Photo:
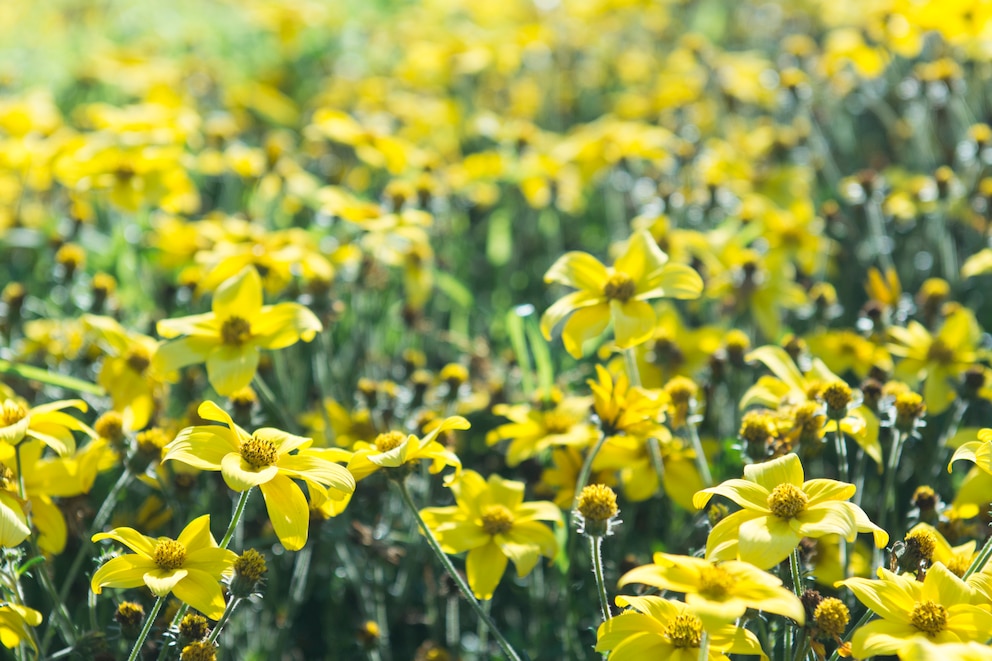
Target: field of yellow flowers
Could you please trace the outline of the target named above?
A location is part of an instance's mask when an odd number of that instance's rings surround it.
[[[608,659],[614,661],[992,660],[992,313],[992,0],[891,0],[37,0],[0,4],[0,659],[127,661]]]

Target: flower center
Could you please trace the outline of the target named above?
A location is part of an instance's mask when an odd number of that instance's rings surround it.
[[[726,570],[718,566],[712,565],[703,568],[700,573],[700,584],[699,593],[706,598],[713,600],[722,600],[728,595],[735,581],[732,575]]]
[[[949,364],[953,362],[954,356],[953,349],[949,347],[939,338],[934,338],[927,352],[927,358],[928,362],[933,362],[941,364]]]
[[[221,336],[224,344],[232,346],[242,346],[251,336],[251,329],[250,322],[243,318],[238,316],[229,316],[223,323],[221,329]]]
[[[240,452],[243,459],[254,468],[258,469],[273,465],[278,461],[279,455],[275,444],[272,440],[260,436],[256,431],[250,438],[242,442]]]
[[[148,350],[142,346],[134,346],[128,350],[125,360],[128,366],[135,372],[143,375],[151,363],[151,356]]]
[[[779,518],[787,520],[793,518],[804,511],[808,502],[808,496],[799,488],[789,483],[783,483],[773,489],[767,500],[768,506],[772,513]]]
[[[186,549],[184,545],[178,541],[166,538],[160,538],[155,547],[153,553],[152,558],[158,567],[164,570],[174,570],[182,567],[186,559]]]
[[[911,623],[915,628],[931,637],[935,636],[946,628],[947,620],[947,610],[941,605],[929,600],[917,603],[913,608],[910,614],[910,619]]]
[[[814,618],[817,626],[822,632],[831,637],[836,637],[843,634],[850,619],[850,612],[846,605],[838,599],[834,598],[824,598],[816,608],[814,612]]]
[[[674,618],[665,630],[664,634],[675,648],[679,649],[694,648],[699,648],[702,640],[702,623],[699,618],[691,614],[683,613]]]
[[[7,466],[0,461],[0,488],[5,490],[14,485],[16,477],[13,471]]]
[[[398,431],[389,431],[378,435],[373,443],[379,452],[388,452],[400,446],[406,440],[406,435]]]
[[[483,508],[481,514],[482,522],[482,526],[485,532],[490,535],[496,535],[506,533],[513,527],[514,521],[513,513],[505,506],[497,504],[493,504]]]
[[[954,554],[945,564],[948,570],[960,578],[962,578],[967,570],[971,566],[972,559],[969,554]]]
[[[572,427],[576,421],[573,417],[560,411],[552,410],[543,414],[543,421],[545,428],[549,434],[562,434],[568,432]]]
[[[603,293],[610,300],[617,300],[621,302],[626,302],[633,296],[636,290],[636,285],[633,279],[629,275],[618,272],[611,275],[604,286]]]
[[[12,400],[5,400],[0,408],[0,427],[4,427],[9,426],[21,421],[27,414],[27,410],[20,404]]]
[[[577,506],[578,510],[585,519],[595,521],[606,521],[618,514],[617,497],[615,491],[606,485],[598,484],[585,486],[580,494]]]

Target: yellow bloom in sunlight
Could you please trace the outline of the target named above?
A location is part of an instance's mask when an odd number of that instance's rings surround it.
[[[307,543],[310,510],[306,497],[294,480],[303,480],[309,491],[327,497],[326,490],[338,491],[341,498],[355,490],[355,480],[345,468],[326,459],[316,450],[310,450],[312,439],[296,436],[274,428],[261,428],[250,434],[234,423],[230,416],[212,401],[204,401],[197,410],[201,418],[223,424],[218,425],[186,427],[166,448],[162,461],[176,460],[202,470],[220,471],[227,485],[233,490],[242,492],[258,486],[263,496],[272,525],[281,543],[290,551],[300,550]]]
[[[116,557],[103,564],[92,577],[91,588],[98,595],[105,587],[118,588],[133,588],[145,585],[159,598],[172,593],[179,599],[214,620],[218,620],[225,610],[225,602],[220,582],[223,576],[231,572],[236,554],[229,550],[219,548],[209,529],[210,515],[204,515],[189,523],[175,540],[164,537],[156,539],[143,535],[131,528],[124,527],[92,536],[94,543],[109,538],[130,548],[134,553]]]
[[[612,318],[617,347],[625,350],[651,338],[657,319],[655,312],[647,300],[663,297],[689,299],[698,298],[704,286],[699,275],[690,266],[668,263],[668,257],[645,230],[632,235],[624,251],[609,268],[587,253],[574,251],[561,256],[545,274],[545,282],[556,282],[578,289],[555,302],[541,317],[541,331],[549,341],[552,329],[574,311],[562,330],[562,338],[566,349],[573,357],[580,358],[583,354],[583,342],[602,334]]]
[[[610,437],[603,445],[593,462],[593,471],[617,471],[627,499],[637,502],[649,499],[659,490],[659,476],[651,455],[650,441],[647,436],[619,435]],[[680,438],[674,437],[667,428],[659,427],[650,435],[658,441],[663,467],[664,479],[661,484],[670,499],[690,512],[695,510],[691,495],[705,486],[696,462],[694,449]]]
[[[446,466],[453,466],[456,470],[456,476],[461,470],[461,463],[459,458],[437,440],[442,433],[451,430],[465,430],[470,428],[468,421],[460,416],[452,416],[445,419],[421,438],[414,435],[395,431],[386,432],[378,435],[372,443],[356,442],[354,446],[355,450],[347,467],[357,481],[362,479],[382,468],[389,469],[411,466],[422,460],[431,460],[430,473],[437,474]]]
[[[992,661],[992,647],[976,642],[935,644],[924,638],[915,638],[903,646],[898,652],[899,661],[931,661],[938,658],[956,661]]]
[[[584,462],[583,455],[575,448],[566,446],[552,449],[551,454],[551,466],[542,471],[540,483],[536,488],[541,495],[554,494],[554,501],[561,509],[569,510],[573,507],[576,495],[575,490],[577,480]],[[612,487],[616,485],[615,470],[599,471],[593,470],[589,478],[589,484],[599,484]]]
[[[956,460],[969,460],[986,473],[992,475],[992,428],[983,428],[978,431],[977,436],[978,440],[965,443],[958,447],[948,464],[948,472],[951,472],[951,467]]]
[[[22,643],[27,643],[37,652],[31,630],[27,627],[36,627],[42,623],[42,614],[31,608],[10,603],[0,606],[0,641],[7,649],[13,649]]]
[[[942,564],[958,577],[962,577],[974,558],[977,544],[975,539],[956,546],[951,546],[947,539],[934,527],[925,523],[918,523],[908,531],[907,536],[923,531],[929,534],[935,542],[932,557],[933,562]]]
[[[609,651],[608,661],[641,661],[645,659],[664,659],[668,661],[698,661],[704,624],[685,604],[653,596],[616,596],[617,606],[631,608],[602,624],[598,628],[596,651],[603,652]],[[710,631],[707,661],[728,661],[727,653],[758,655],[764,660],[768,659],[754,634],[748,630],[729,624]]]
[[[457,506],[426,508],[420,511],[426,525],[435,535],[445,553],[452,554],[468,551],[465,567],[469,584],[478,599],[490,599],[506,568],[508,560],[513,560],[518,576],[525,576],[533,569],[541,555],[552,559],[558,551],[554,532],[540,521],[563,523],[562,515],[557,506],[547,501],[523,502],[525,485],[521,482],[506,480],[493,473],[486,481],[475,471],[467,470],[450,487],[454,493]]]
[[[719,627],[734,621],[751,608],[790,617],[801,625],[805,623],[805,610],[798,597],[784,587],[779,579],[747,562],[731,561],[716,563],[696,557],[656,553],[653,558],[654,563],[635,568],[622,576],[618,583],[619,588],[634,583],[648,585],[661,589],[684,593],[687,606],[709,628]]]
[[[884,569],[878,570],[879,580],[851,578],[836,584],[848,587],[858,599],[882,618],[868,623],[857,629],[852,637],[852,652],[857,658],[896,653],[914,639],[935,643],[984,642],[992,629],[992,615],[985,604],[985,597],[952,573],[941,564],[936,564],[927,571],[924,581],[918,581],[913,574],[900,576]]]
[[[741,559],[764,569],[771,568],[786,559],[804,537],[816,538],[830,534],[838,534],[853,542],[859,532],[872,532],[878,548],[884,547],[888,539],[887,533],[871,522],[861,508],[847,501],[857,491],[854,485],[827,479],[804,480],[804,471],[798,456],[792,453],[764,463],[744,466],[744,479],[732,479],[697,492],[693,498],[695,507],[702,509],[714,494],[723,496],[745,508],[722,519],[712,530],[707,540],[707,558],[714,560]]]
[[[486,435],[486,444],[492,446],[503,440],[511,440],[505,452],[507,464],[512,467],[550,447],[564,446],[582,448],[591,444],[596,438],[596,431],[589,418],[590,397],[567,397],[556,403],[536,405],[527,404],[513,405],[500,404],[493,407],[493,413],[508,418],[511,422],[498,426]]]
[[[972,312],[963,307],[956,310],[946,318],[939,331],[933,335],[920,323],[912,321],[904,328],[893,326],[888,329],[891,342],[888,346],[890,353],[900,358],[895,368],[894,376],[907,381],[911,386],[925,378],[923,396],[929,413],[935,416],[945,411],[956,398],[955,385],[958,379],[978,357],[977,350],[982,332]]]
[[[212,312],[157,322],[158,333],[166,338],[179,338],[159,346],[152,363],[160,373],[170,372],[189,365],[206,362],[208,378],[214,389],[221,395],[228,395],[248,385],[255,376],[261,349],[274,350],[285,348],[301,340],[309,343],[323,328],[316,316],[304,306],[291,301],[264,307],[260,276],[254,268],[247,267],[218,287],[213,296]]]
[[[660,391],[646,389],[636,386],[631,387],[627,375],[621,372],[614,378],[603,366],[596,364],[596,370],[598,381],[586,380],[593,394],[593,408],[605,433],[609,435],[620,433],[635,435],[643,435],[652,433],[659,427],[664,416],[662,409],[665,403]]]
[[[81,432],[92,438],[96,438],[96,433],[87,425],[64,412],[65,408],[74,408],[85,412],[89,408],[83,400],[62,400],[29,408],[16,399],[6,399],[0,405],[0,442],[15,446],[27,439],[39,440],[59,455],[72,454],[76,447],[73,431]]]

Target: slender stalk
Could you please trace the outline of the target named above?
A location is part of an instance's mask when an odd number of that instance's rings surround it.
[[[241,492],[227,530],[219,546],[224,550],[228,547],[243,514],[251,488]]]
[[[965,580],[975,573],[981,571],[984,567],[992,554],[992,535],[985,542],[983,546],[961,578]]]
[[[220,619],[212,630],[207,639],[207,642],[211,643],[215,643],[222,629],[226,624],[242,600],[241,598],[236,597],[232,597],[228,603]]]
[[[696,460],[697,467],[703,480],[705,488],[713,485],[713,480],[706,456],[703,450],[701,442],[696,425],[691,422],[687,422],[685,426],[689,439],[694,451]]]
[[[433,533],[423,520],[404,482],[396,481],[399,490],[404,502],[414,516],[430,547],[461,592],[480,618],[484,620],[506,656],[513,661],[521,661],[519,654],[515,651],[475,597],[471,589],[455,568],[441,547]]]
[[[805,589],[803,583],[802,575],[800,565],[800,561],[798,548],[793,550],[790,556],[790,567],[794,593],[798,596],[801,597]]]
[[[640,376],[636,360],[636,356],[632,347],[623,351],[625,366],[630,385],[632,387],[641,385]]]
[[[885,530],[888,514],[890,509],[894,508],[895,502],[895,475],[897,471],[900,458],[907,437],[906,433],[899,431],[895,435],[885,473],[884,487],[882,496],[881,509],[879,513],[878,522],[879,527]]]
[[[703,629],[699,649],[698,661],[708,661],[709,657],[709,632]]]
[[[586,457],[581,468],[577,479],[574,493],[572,509],[576,509],[581,491],[587,484],[592,470],[592,466],[595,458],[607,440],[607,436],[604,432],[600,431],[599,439]]]
[[[165,596],[158,597],[146,619],[145,623],[135,642],[131,652],[127,661],[134,661],[139,658],[141,649],[148,635],[161,608],[165,601]]]
[[[840,418],[832,418],[835,425],[832,434],[838,460],[838,477],[841,482],[850,483],[849,462],[846,437],[841,429]],[[840,563],[842,567],[844,578],[847,578],[848,574],[850,557],[850,549],[846,540],[840,539]]]
[[[605,584],[601,549],[603,536],[595,535],[589,535],[590,546],[590,550],[597,587],[603,620],[604,622],[609,621],[612,617],[612,613],[610,608],[608,595]]]
[[[480,617],[477,624],[478,647],[480,658],[484,660],[489,658],[488,649],[489,645],[488,636],[488,627]],[[487,600],[482,603],[482,607],[491,618],[491,600]]]

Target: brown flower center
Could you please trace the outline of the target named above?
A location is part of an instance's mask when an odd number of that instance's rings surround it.
[[[125,359],[128,366],[135,372],[139,374],[143,374],[151,364],[151,356],[149,352],[145,347],[139,345],[131,348],[126,355]]]
[[[543,414],[543,423],[546,429],[549,434],[562,434],[568,432],[574,425],[576,421],[574,417],[560,411],[552,410]]]
[[[732,575],[726,570],[721,567],[714,565],[703,567],[700,573],[700,584],[699,593],[706,598],[713,600],[722,600],[728,595],[735,581]]]
[[[920,602],[915,605],[910,613],[910,621],[912,626],[931,637],[935,636],[946,628],[947,620],[947,611],[945,607],[932,601],[928,601]]]
[[[927,352],[927,358],[928,362],[934,362],[940,364],[949,364],[954,362],[954,352],[952,348],[947,346],[941,338],[934,338]]]
[[[258,469],[273,465],[278,461],[279,456],[275,443],[271,440],[259,435],[257,431],[250,438],[243,441],[241,445],[240,452],[243,459],[254,468]]]
[[[636,291],[636,284],[630,276],[624,273],[617,272],[611,275],[604,286],[603,292],[607,299],[612,300],[617,300],[621,302],[626,302],[633,296]]]
[[[506,533],[513,527],[514,521],[514,514],[506,507],[499,504],[493,504],[483,508],[481,514],[482,522],[482,526],[485,532],[490,535],[496,535]]]
[[[808,496],[799,488],[789,483],[785,483],[777,486],[773,489],[767,500],[768,507],[775,516],[786,520],[794,518],[805,510],[808,502]]]
[[[164,570],[174,570],[182,567],[186,559],[186,549],[184,545],[178,541],[166,538],[160,538],[155,546],[152,557],[157,566]]]
[[[238,316],[229,316],[223,323],[221,329],[221,335],[223,343],[230,346],[241,346],[251,338],[251,327],[250,322],[243,318]]]
[[[665,629],[664,634],[669,640],[673,647],[678,649],[699,648],[702,640],[702,623],[700,619],[694,615],[688,613],[684,613],[675,617]]]

